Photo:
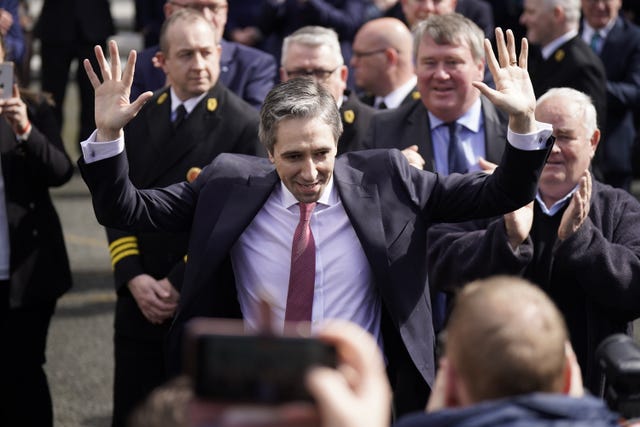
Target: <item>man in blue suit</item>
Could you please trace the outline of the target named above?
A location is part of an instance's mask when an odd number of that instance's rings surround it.
[[[594,161],[600,172],[604,182],[613,186],[623,188],[629,191],[632,179],[632,152],[636,134],[633,119],[633,110],[640,108],[640,28],[618,14],[621,7],[621,0],[602,2],[582,0],[583,19],[581,29],[581,37],[601,59],[604,66],[606,77],[607,112],[600,149]]]
[[[191,183],[183,182],[163,189],[137,190],[127,177],[127,163],[121,129],[153,94],[146,92],[131,104],[127,101],[136,55],[132,53],[122,74],[117,60],[109,66],[100,48],[95,49],[101,67],[103,83],[87,63],[86,69],[96,91],[97,131],[83,145],[82,173],[91,191],[97,218],[105,225],[125,230],[168,231],[190,231],[184,286],[170,335],[169,358],[176,364],[180,355],[180,339],[184,323],[195,317],[242,317],[249,328],[257,325],[260,316],[259,301],[266,298],[272,303],[273,327],[281,331],[291,309],[307,304],[303,317],[316,329],[325,319],[338,318],[354,321],[372,333],[386,354],[397,414],[423,408],[435,377],[435,344],[425,266],[427,229],[434,222],[460,220],[496,214],[522,206],[533,198],[539,174],[552,144],[550,127],[534,121],[535,96],[526,69],[527,43],[516,57],[514,36],[509,32],[507,44],[498,30],[499,62],[489,48],[491,67],[498,91],[478,82],[477,87],[500,108],[510,114],[510,132],[502,163],[494,173],[456,174],[445,177],[412,167],[398,150],[370,150],[336,155],[342,124],[335,99],[322,85],[305,78],[293,79],[274,88],[267,97],[261,114],[259,135],[270,159],[223,153]],[[292,238],[301,213],[311,208],[310,216],[300,218],[307,224],[307,245],[315,264],[306,269],[306,279],[289,283],[293,245]],[[304,299],[291,298],[307,280]],[[110,45],[111,58],[120,58],[114,41]]]
[[[169,0],[164,6],[165,17],[170,16],[176,9],[187,8],[200,10],[218,29],[218,36],[222,50],[220,61],[220,79],[226,87],[250,104],[259,109],[266,95],[278,78],[278,69],[274,57],[260,50],[229,41],[222,38],[227,19],[228,5],[227,0]],[[159,46],[154,46],[140,52],[131,92],[132,99],[136,98],[145,91],[154,91],[168,84],[164,72],[158,67],[155,57],[159,50]]]

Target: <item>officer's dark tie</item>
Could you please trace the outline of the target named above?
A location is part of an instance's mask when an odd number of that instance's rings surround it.
[[[186,107],[185,109],[184,104],[180,104],[176,109],[174,113],[174,117],[172,122],[173,128],[174,130],[178,128],[179,126],[184,120],[187,114]]]
[[[383,101],[379,103],[378,108],[380,110],[384,110],[388,108],[385,102]]]
[[[299,222],[295,230],[292,245],[291,262],[288,292],[285,315],[285,321],[310,321],[312,313],[314,291],[315,275],[315,242],[310,227],[310,217],[317,203],[299,203],[300,213],[300,217]]]
[[[461,125],[454,121],[454,122],[445,123],[449,129],[448,161],[448,173],[465,173],[468,171],[468,167],[463,148],[458,134],[460,130]]]

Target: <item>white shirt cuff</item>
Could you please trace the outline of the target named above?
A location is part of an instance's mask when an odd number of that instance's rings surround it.
[[[537,131],[529,134],[520,134],[512,132],[510,128],[508,129],[507,138],[509,142],[512,146],[521,150],[528,151],[542,150],[547,148],[547,141],[552,133],[552,127],[550,124],[536,121]]]
[[[124,151],[124,136],[113,141],[96,142],[95,138],[98,130],[94,130],[87,140],[83,141],[80,143],[84,160],[88,164],[112,157],[116,156]]]

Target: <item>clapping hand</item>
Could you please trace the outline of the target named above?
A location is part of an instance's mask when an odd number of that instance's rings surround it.
[[[84,60],[83,65],[90,81],[95,91],[95,118],[97,130],[96,141],[108,141],[118,139],[121,135],[122,129],[140,110],[146,101],[152,96],[152,92],[146,92],[140,95],[134,102],[130,103],[129,97],[135,69],[136,53],[133,49],[129,54],[125,68],[122,70],[116,41],[109,41],[110,64],[106,59],[100,46],[96,46],[94,50],[101,71],[102,83],[94,71],[88,59]]]

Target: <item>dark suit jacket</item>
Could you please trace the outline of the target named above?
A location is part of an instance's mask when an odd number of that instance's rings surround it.
[[[605,173],[611,172],[628,174],[632,174],[632,150],[636,134],[633,119],[633,110],[640,107],[640,29],[622,17],[618,17],[613,27],[608,34],[604,42],[600,55],[606,74],[607,115],[602,138],[596,159],[599,169]]]
[[[39,18],[34,29],[35,36],[51,44],[65,44],[82,42],[102,45],[109,36],[115,33],[114,25],[108,0],[44,0]]]
[[[267,94],[277,80],[278,76],[278,70],[274,57],[257,49],[221,39],[222,51],[220,61],[220,75],[219,79],[228,88],[237,95],[256,108],[260,108]],[[139,52],[131,92],[131,99],[135,99],[142,93],[146,91],[155,91],[165,86],[166,77],[162,69],[153,66],[152,59],[159,49],[157,45]]]
[[[435,374],[434,341],[429,293],[426,283],[426,230],[434,222],[484,216],[506,211],[522,205],[533,197],[538,177],[549,150],[523,152],[509,146],[505,151],[503,166],[491,175],[480,173],[443,177],[411,167],[398,150],[371,150],[347,153],[336,160],[334,175],[335,186],[371,267],[384,309],[382,330],[390,369],[396,393],[399,414],[423,407]],[[103,225],[140,231],[168,230],[173,231],[191,231],[187,267],[178,310],[170,338],[170,356],[174,365],[179,358],[180,336],[184,323],[195,316],[240,317],[229,251],[280,181],[273,165],[266,159],[221,153],[192,184],[182,182],[163,190],[136,190],[127,178],[128,170],[125,156],[121,155],[88,165],[80,161],[81,172],[92,193],[97,218]],[[402,383],[395,383],[405,373]]]
[[[640,315],[640,203],[629,193],[600,183],[594,180],[588,219],[573,235],[563,241],[556,240],[557,233],[553,233],[553,239],[541,238],[541,242],[552,249],[550,271],[541,272],[540,254],[545,249],[532,238],[537,225],[551,220],[536,207],[532,232],[515,253],[509,245],[503,217],[455,224],[438,224],[428,231],[428,267],[431,283],[440,285],[450,291],[471,281],[497,274],[508,274],[521,276],[533,281],[547,292],[564,315],[573,346],[581,367],[586,386],[595,394],[599,393],[600,369],[595,353],[598,344],[610,334],[626,332],[628,324]],[[560,211],[553,217],[558,225],[564,211]]]
[[[50,106],[40,101],[36,103],[27,103],[32,129],[30,136],[25,142],[19,143],[6,120],[0,120],[0,150],[9,228],[10,248],[10,267],[11,307],[20,307],[35,303],[52,303],[71,287],[71,275],[60,222],[49,194],[49,187],[61,186],[72,177],[73,166],[64,149],[58,126]]]
[[[401,150],[415,144],[419,146],[419,153],[425,160],[424,170],[435,171],[434,153],[431,138],[431,131],[430,122],[427,110],[422,101],[418,99],[411,104],[387,111],[380,112],[374,118],[365,139],[364,148],[397,148]],[[499,163],[503,153],[507,132],[507,117],[485,98],[481,97],[482,111],[484,116],[486,157],[490,162]]]
[[[348,90],[345,93],[346,98],[340,108],[340,112],[344,129],[338,143],[337,152],[340,154],[350,151],[354,151],[360,148],[367,131],[372,118],[377,111],[373,108],[361,102],[355,93]]]
[[[125,129],[126,149],[130,167],[129,176],[134,185],[140,188],[164,187],[187,179],[187,172],[193,167],[205,168],[218,154],[226,152],[257,155],[265,152],[257,137],[258,115],[254,109],[218,83],[185,119],[177,130],[173,131],[171,121],[171,98],[168,89],[159,90]],[[108,228],[107,232],[118,294],[117,313],[115,321],[116,333],[122,336],[142,337],[146,339],[162,339],[169,323],[162,328],[147,322],[125,284],[133,277],[145,273],[159,279],[168,276],[173,286],[180,290],[184,273],[184,257],[187,252],[188,233],[132,233]]]
[[[463,15],[472,21],[482,29],[485,34],[485,37],[491,40],[495,39],[494,28],[495,30],[493,8],[491,4],[484,0],[457,0],[455,11]]]
[[[548,59],[543,61],[538,47],[533,46],[528,68],[532,81],[536,97],[539,97],[551,88],[558,87],[570,87],[580,91],[590,96],[597,110],[598,122],[601,126],[605,123],[606,113],[606,80],[605,71],[600,59],[579,36],[575,36],[557,49]]]

